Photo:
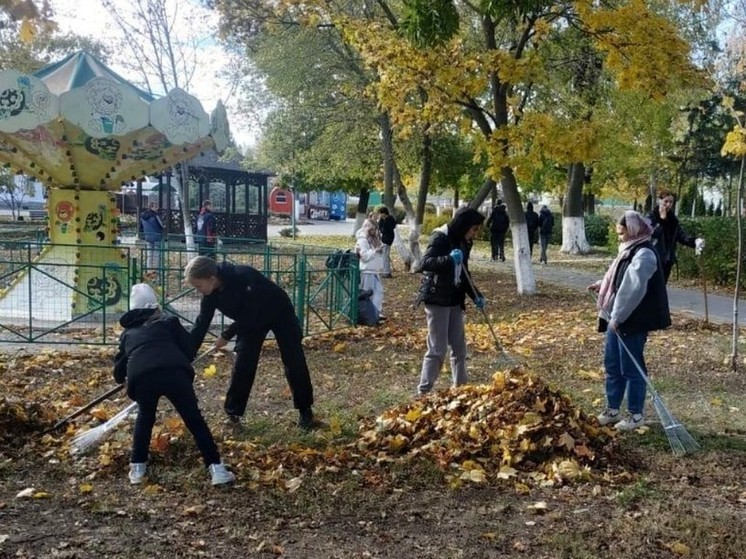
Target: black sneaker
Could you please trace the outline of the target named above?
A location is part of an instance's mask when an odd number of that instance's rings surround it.
[[[321,421],[317,420],[314,416],[312,409],[308,408],[309,409],[300,410],[300,415],[299,419],[298,424],[301,429],[305,431],[309,431],[321,428],[325,425]]]
[[[240,424],[241,420],[241,416],[239,415],[228,414],[227,419],[227,421],[231,424],[236,425]]]

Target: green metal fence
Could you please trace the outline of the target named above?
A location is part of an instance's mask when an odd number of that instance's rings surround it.
[[[143,243],[112,247],[82,247],[78,245],[56,245],[35,241],[13,241],[0,244],[0,343],[66,343],[115,344],[118,339],[118,318],[127,310],[130,285],[139,281],[149,282],[159,294],[163,308],[178,316],[187,328],[198,316],[200,295],[184,282],[184,266],[196,254],[188,251],[183,243],[169,243],[151,249]],[[359,271],[354,263],[348,267],[330,270],[325,265],[331,250],[310,246],[280,247],[248,241],[226,245],[215,253],[216,260],[252,266],[283,288],[293,301],[299,321],[306,336],[350,326],[356,324]],[[96,266],[77,263],[75,257],[84,248],[89,256],[97,250],[118,252],[119,258]],[[218,313],[209,332],[216,336],[229,320]],[[90,279],[81,283],[83,273]],[[106,259],[93,256],[94,262]]]

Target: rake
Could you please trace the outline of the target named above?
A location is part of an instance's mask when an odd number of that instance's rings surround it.
[[[654,408],[659,418],[674,455],[678,457],[698,451],[702,448],[686,429],[673,415],[669,410],[663,401],[658,391],[656,390],[649,377],[645,372],[639,362],[634,356],[624,342],[621,335],[617,335],[618,341],[634,365],[650,391]],[[610,318],[606,312],[602,311],[606,320]],[[596,300],[594,293],[590,292],[592,297]]]
[[[137,414],[137,403],[133,402],[124,409],[99,426],[89,429],[74,436],[71,443],[70,453],[74,455],[78,455],[86,453],[87,451],[103,442],[117,427],[120,424],[131,415]],[[213,346],[201,354],[192,362],[194,366],[213,351],[216,348]]]
[[[513,357],[509,355],[500,341],[494,329],[492,322],[484,308],[479,308],[482,314],[492,336],[499,355],[496,365],[500,367],[514,368],[520,365]],[[478,292],[468,270],[464,267],[462,270],[474,294],[478,293]],[[500,362],[502,360],[502,365]]]

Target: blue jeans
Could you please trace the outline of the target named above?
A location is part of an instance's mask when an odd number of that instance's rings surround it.
[[[608,407],[612,409],[620,409],[626,390],[628,410],[632,414],[643,414],[646,392],[646,384],[629,355],[622,346],[618,335],[610,329],[606,333],[606,338],[604,352],[604,363],[606,375],[606,380],[605,384]],[[621,339],[647,376],[647,370],[644,360],[644,348],[647,338],[647,332],[626,335]]]

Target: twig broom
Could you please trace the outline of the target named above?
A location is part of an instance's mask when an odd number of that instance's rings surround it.
[[[654,408],[659,418],[672,450],[674,456],[681,456],[698,451],[702,448],[686,429],[671,413],[663,401],[658,391],[656,390],[649,377],[644,371],[638,360],[634,357],[626,344],[625,344],[621,335],[616,335],[619,343],[635,366],[650,391]],[[606,312],[602,311],[605,319],[610,321],[610,318]],[[591,295],[596,301],[596,298],[591,291]]]
[[[70,448],[70,453],[74,455],[84,454],[93,447],[97,446],[102,442],[128,417],[137,413],[137,403],[133,402],[124,409],[99,426],[89,429],[74,436]],[[199,355],[193,362],[194,366],[216,348],[212,347]]]

